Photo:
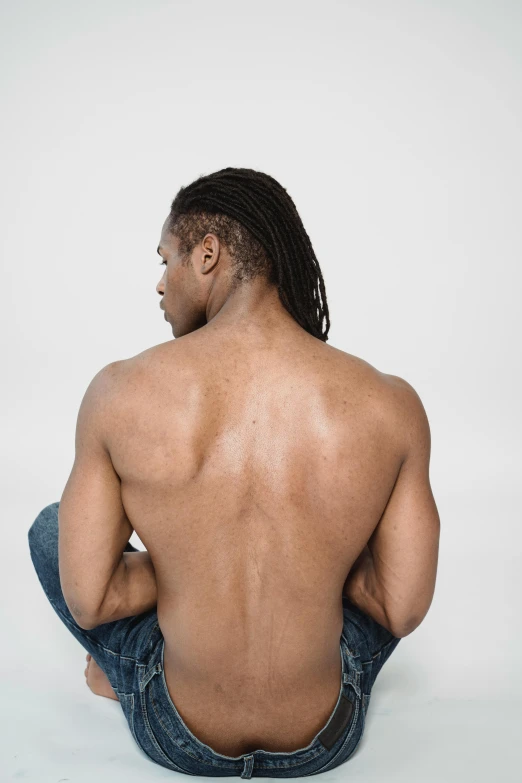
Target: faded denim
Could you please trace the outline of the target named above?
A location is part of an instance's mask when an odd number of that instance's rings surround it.
[[[350,759],[361,741],[372,688],[378,674],[400,640],[342,596],[344,621],[340,642],[342,672],[338,701],[327,722],[306,747],[290,752],[269,752],[262,749],[232,757],[216,752],[192,734],[179,715],[167,689],[164,673],[164,639],[158,624],[156,609],[128,618],[103,624],[91,630],[84,630],[77,625],[66,604],[61,589],[58,565],[58,502],[53,502],[41,511],[28,531],[30,554],[40,582],[54,610],[69,630],[104,670],[117,696],[133,737],[140,751],[160,766],[189,775],[291,778],[313,775],[335,768]],[[137,551],[129,542],[125,551]]]

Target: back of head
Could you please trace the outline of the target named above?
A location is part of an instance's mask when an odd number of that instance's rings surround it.
[[[277,286],[281,302],[297,322],[312,335],[326,342],[330,325],[324,282],[321,271],[310,241],[293,201],[285,189],[271,176],[253,169],[228,167],[208,175],[202,176],[189,185],[181,188],[172,202],[168,225],[170,232],[177,237],[181,256],[188,258],[193,248],[208,232],[215,233],[227,247],[233,264],[233,286],[261,275]]]

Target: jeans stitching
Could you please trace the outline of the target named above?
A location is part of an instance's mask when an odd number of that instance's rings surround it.
[[[358,722],[358,718],[360,713],[360,699],[357,699],[355,705],[355,710],[348,734],[345,738],[341,746],[338,750],[319,770],[311,773],[307,773],[307,776],[321,773],[330,769],[332,764],[336,761],[349,742],[353,735]]]
[[[376,653],[372,656],[372,660],[382,653],[383,651],[394,643],[395,639],[392,639],[381,647],[378,651],[377,653]]]
[[[156,703],[151,694],[151,700],[152,708],[160,725],[169,738],[179,749],[182,752],[189,756],[191,760],[209,766],[215,766],[213,762],[210,762],[195,756],[187,748],[182,748],[177,740],[173,737],[168,729],[164,724],[156,708]],[[223,761],[219,763],[219,768],[234,769],[236,767]]]
[[[134,693],[127,693],[116,691],[116,693],[120,699],[120,703],[123,709],[123,704],[122,699],[125,699],[125,703],[129,703],[129,718],[125,714],[125,710],[123,710],[125,716],[127,719],[128,724],[133,737],[137,745],[141,748],[137,735],[135,727],[134,718],[134,708],[135,706]],[[130,698],[130,702],[126,701]]]
[[[145,691],[140,692],[141,710],[143,720],[146,732],[152,744],[160,755],[167,763],[169,765],[177,771],[187,774],[194,774],[188,772],[175,764],[165,753],[160,746],[152,730],[147,713],[145,699]]]
[[[304,760],[301,758],[294,763],[283,762],[284,766],[280,767],[274,767],[273,763],[265,764],[256,760],[255,765],[255,769],[271,769],[278,768],[283,770],[288,769],[292,769],[301,766],[305,765],[327,752],[325,747],[321,746],[316,753],[314,750],[313,754]],[[308,753],[312,753],[312,751],[307,751]]]
[[[159,623],[155,622],[150,631],[144,647],[145,652],[143,653],[143,657],[136,659],[137,663],[142,666],[146,666],[151,657],[151,653],[154,647],[158,640],[153,643],[153,638],[159,628]]]

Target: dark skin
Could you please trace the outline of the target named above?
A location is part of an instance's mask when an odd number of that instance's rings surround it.
[[[232,263],[226,247],[215,234],[209,233],[194,247],[188,263],[183,264],[178,252],[178,239],[168,231],[168,217],[163,225],[158,251],[166,268],[155,290],[163,297],[159,305],[164,311],[164,317],[171,324],[173,336],[177,338],[197,330],[212,321],[214,325],[225,326],[229,324],[239,329],[246,324],[251,330],[259,327],[264,334],[273,329],[279,330],[283,324],[292,330],[301,329],[281,303],[276,286],[270,284],[262,276],[236,287],[232,286]]]
[[[365,361],[314,338],[294,320],[280,302],[277,289],[261,277],[234,287],[227,249],[211,231],[194,248],[186,267],[180,263],[177,238],[168,233],[165,221],[159,243],[166,269],[156,289],[175,338],[110,367],[110,379],[86,402],[79,441],[92,447],[80,455],[62,515],[63,571],[71,602],[81,607],[85,628],[141,613],[157,605],[158,622],[164,638],[164,675],[169,693],[190,731],[216,751],[232,756],[258,748],[286,753],[307,745],[328,718],[338,697],[341,662],[339,656],[343,593],[397,637],[411,633],[427,613],[434,590],[438,540],[438,516],[428,480],[429,426],[418,396],[405,380],[380,372]],[[127,554],[125,569],[117,563],[133,529],[147,551]],[[85,500],[96,486],[97,506],[89,505],[89,537],[85,537]],[[96,445],[97,431],[101,431],[110,462]],[[86,671],[88,682],[98,677],[92,659]],[[98,693],[115,698],[98,679]],[[111,491],[100,495],[100,474]]]
[[[164,318],[171,324],[173,336],[177,338],[203,327],[218,316],[220,325],[229,322],[235,327],[240,321],[254,329],[257,323],[264,332],[267,328],[280,331],[283,324],[291,330],[301,331],[282,304],[276,288],[261,277],[235,288],[232,284],[232,264],[227,248],[214,233],[209,233],[193,249],[188,263],[183,264],[178,251],[179,240],[168,229],[169,217],[163,223],[158,251],[165,269],[156,289],[161,296],[160,308],[164,310]],[[118,700],[116,695],[105,673],[91,655],[86,654],[85,682],[94,694]]]

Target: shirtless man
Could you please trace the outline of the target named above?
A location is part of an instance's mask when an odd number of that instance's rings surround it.
[[[194,245],[186,244],[186,223],[173,233],[174,206],[162,229],[158,251],[166,268],[157,287],[161,307],[175,337],[126,360],[113,362],[98,373],[86,391],[78,417],[75,463],[60,503],[60,580],[67,606],[80,628],[89,629],[155,609],[164,641],[164,674],[172,700],[192,734],[219,753],[233,756],[255,748],[285,752],[306,746],[325,723],[338,699],[341,668],[339,641],[343,625],[342,594],[399,639],[417,628],[430,608],[435,586],[440,523],[429,480],[430,431],[423,405],[409,382],[379,371],[368,362],[328,345],[320,322],[313,333],[295,300],[284,306],[274,279],[260,273],[237,280],[238,260],[221,230],[206,230],[204,221]],[[87,679],[94,692],[118,699],[103,671],[88,654]],[[135,530],[147,551],[123,551]]]

